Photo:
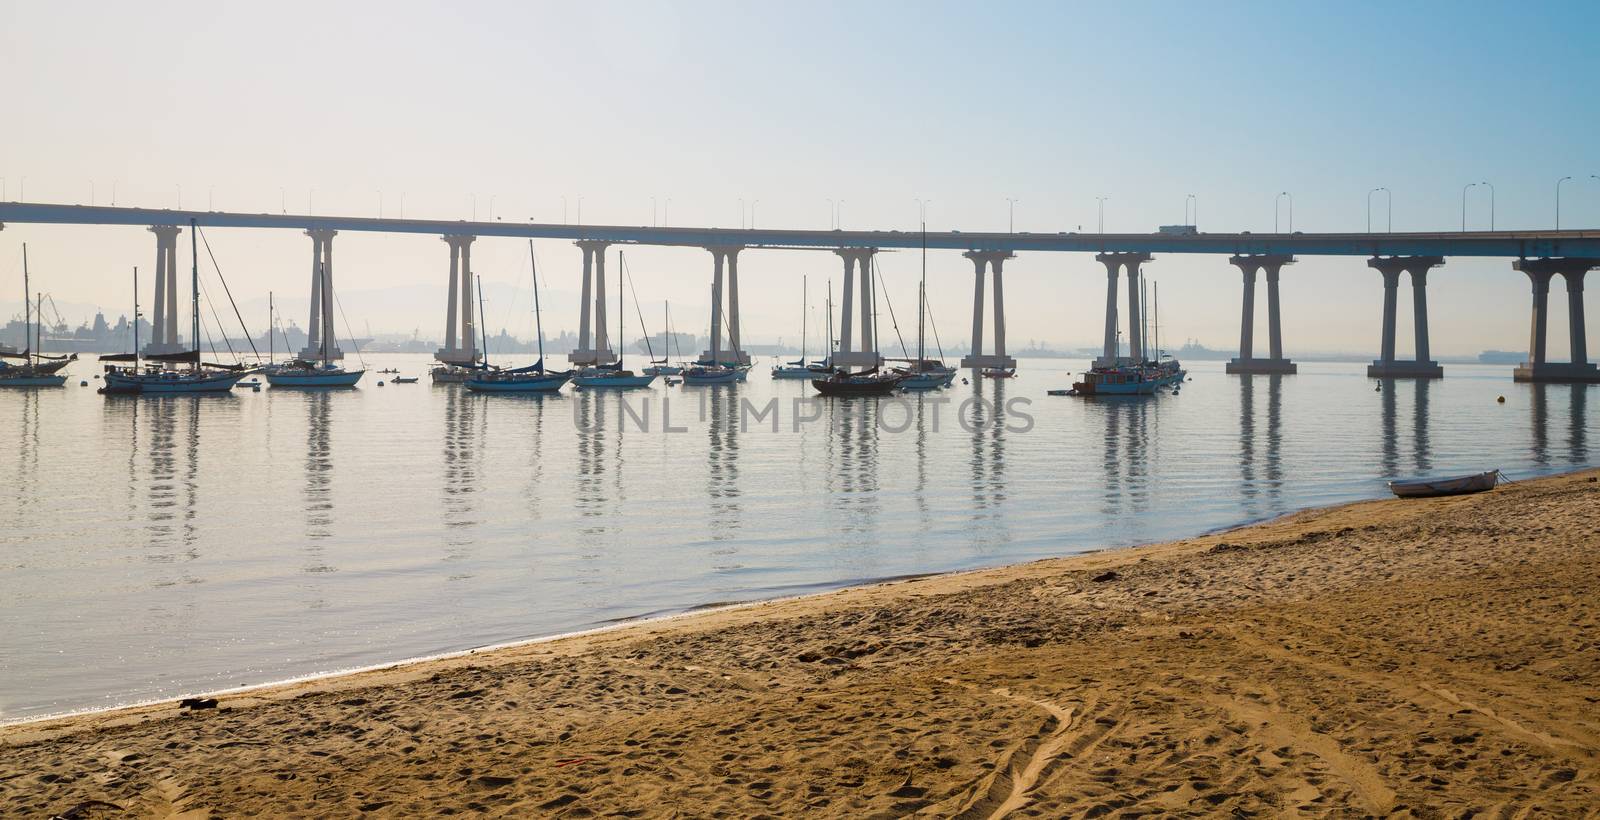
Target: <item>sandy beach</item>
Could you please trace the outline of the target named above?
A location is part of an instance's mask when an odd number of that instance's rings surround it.
[[[1375,501],[1328,509],[1180,542],[886,584],[629,626],[612,631],[226,696],[209,709],[165,704],[0,728],[0,815],[15,817],[375,815],[670,816],[1068,816],[1155,812],[1450,816],[1593,815],[1600,811],[1600,474],[1589,472],[1503,486],[1490,494],[1419,501]]]

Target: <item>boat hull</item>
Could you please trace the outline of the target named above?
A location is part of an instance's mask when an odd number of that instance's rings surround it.
[[[649,387],[654,381],[656,377],[652,375],[640,375],[638,376],[579,376],[572,379],[573,383],[580,387],[587,389],[631,389]]]
[[[114,394],[139,394],[143,395],[174,394],[224,393],[229,391],[250,372],[247,371],[236,372],[191,374],[142,374],[134,375],[112,372],[106,373],[104,377],[104,392]]]
[[[798,367],[780,366],[772,368],[771,375],[773,379],[809,380],[827,376],[829,371],[821,371],[805,367]]]
[[[1445,477],[1389,481],[1388,486],[1395,496],[1403,498],[1430,497],[1476,493],[1493,489],[1499,481],[1499,470],[1492,470],[1473,474]]]
[[[824,396],[835,397],[863,397],[891,395],[898,385],[900,380],[889,379],[865,381],[837,381],[829,379],[812,379],[812,386]]]
[[[469,380],[473,371],[467,368],[447,366],[435,367],[430,371],[431,381],[436,384],[455,384],[464,383]]]
[[[705,385],[735,383],[743,381],[742,373],[738,371],[728,371],[711,374],[695,374],[687,372],[680,374],[684,385]]]
[[[1186,371],[1180,368],[1167,370],[1145,378],[1141,373],[1148,374],[1151,370],[1133,371],[1134,378],[1129,378],[1123,381],[1113,381],[1105,375],[1095,372],[1088,375],[1101,377],[1074,383],[1071,394],[1081,396],[1143,396],[1155,394],[1158,389],[1177,385],[1182,382],[1186,375]]]
[[[1124,384],[1099,384],[1080,382],[1074,384],[1073,390],[1076,395],[1085,396],[1135,396],[1154,395],[1159,383],[1155,381],[1147,381]]]
[[[950,386],[953,382],[954,374],[922,374],[909,376],[901,380],[898,386],[900,390],[915,391],[932,390]]]
[[[56,375],[24,375],[10,376],[0,375],[0,388],[60,387],[65,384],[66,376]]]
[[[684,368],[676,366],[663,365],[659,365],[645,368],[643,372],[648,375],[655,375],[664,376],[679,375],[683,372]]]
[[[264,375],[268,383],[274,387],[315,388],[340,388],[356,386],[366,371],[342,371],[331,373],[281,371],[275,372],[266,372]]]
[[[493,393],[546,393],[558,391],[572,379],[567,373],[559,375],[542,375],[525,378],[518,377],[497,379],[468,379],[465,383],[466,388],[476,392]]]

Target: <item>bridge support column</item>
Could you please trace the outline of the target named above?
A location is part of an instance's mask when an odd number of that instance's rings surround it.
[[[605,279],[605,254],[608,244],[600,241],[581,240],[576,243],[583,255],[578,347],[568,354],[569,362],[575,365],[586,366],[616,362],[616,353],[610,349],[607,330]]]
[[[974,262],[975,280],[973,326],[970,353],[959,362],[961,367],[979,369],[988,368],[1011,369],[1016,367],[1016,360],[1006,354],[1003,285],[1003,260],[1015,257],[1010,251],[968,251],[962,255]],[[983,341],[984,281],[986,264],[992,274],[994,298],[994,353],[985,355]]]
[[[1514,261],[1514,268],[1528,275],[1532,283],[1533,304],[1528,360],[1513,370],[1514,380],[1520,382],[1600,382],[1600,369],[1587,361],[1586,332],[1583,304],[1583,280],[1589,270],[1600,266],[1600,258],[1555,257]],[[1570,362],[1549,362],[1546,358],[1550,283],[1558,273],[1565,280],[1568,300]]]
[[[737,257],[742,247],[707,247],[713,257],[714,271],[712,287],[712,325],[709,349],[701,353],[697,363],[702,365],[745,366],[750,364],[749,355],[742,350],[740,336],[737,273]],[[729,347],[724,351],[722,343],[724,329],[726,329]],[[726,307],[723,296],[725,291],[727,295]]]
[[[847,356],[852,352],[853,308],[854,303],[853,296],[855,269],[858,249],[840,249],[835,252],[842,258],[844,270],[843,274],[842,305],[840,327],[839,346],[833,357]]]
[[[435,352],[435,359],[445,364],[462,365],[475,363],[480,357],[475,338],[475,308],[470,260],[470,246],[476,237],[468,235],[446,235],[441,238],[450,246],[450,274],[444,346]]]
[[[1283,255],[1235,255],[1229,259],[1243,274],[1243,290],[1240,347],[1238,357],[1226,364],[1225,371],[1231,374],[1292,374],[1297,372],[1297,365],[1283,356],[1282,350],[1279,281],[1282,266],[1295,263],[1294,257]],[[1266,271],[1269,345],[1269,358],[1254,358],[1253,342],[1254,320],[1254,302],[1258,270]]]
[[[592,329],[594,337],[594,349],[602,363],[608,363],[615,360],[609,337],[609,324],[607,312],[608,303],[607,296],[606,256],[607,245],[596,245],[594,252],[594,270],[595,274]]]
[[[742,351],[740,324],[738,278],[738,255],[740,248],[729,248],[726,253],[728,262],[728,299],[729,335],[731,351],[739,361],[739,364],[748,364],[748,356]]]
[[[304,232],[312,241],[313,253],[311,277],[310,312],[308,319],[306,347],[299,352],[299,358],[309,361],[320,360],[322,356],[322,340],[327,333],[329,358],[334,360],[343,359],[342,349],[337,348],[335,326],[333,320],[331,242],[337,231],[312,229]]]
[[[1132,252],[1108,252],[1097,254],[1096,259],[1107,267],[1107,291],[1103,354],[1094,362],[1095,366],[1110,366],[1120,362],[1132,362],[1135,358],[1120,356],[1118,335],[1117,280],[1119,268],[1127,268],[1130,288],[1136,287],[1140,264],[1153,260],[1151,254]],[[1141,317],[1136,313],[1129,317],[1130,339],[1136,334]],[[1138,309],[1137,295],[1130,294],[1129,309]]]
[[[476,363],[481,356],[477,348],[478,338],[476,323],[477,302],[474,296],[474,279],[470,261],[470,249],[474,236],[459,236],[461,266],[460,275],[462,299],[460,310],[461,341],[460,349],[468,362]]]
[[[1367,368],[1367,376],[1379,378],[1442,378],[1442,367],[1430,358],[1428,335],[1426,291],[1426,277],[1430,269],[1443,264],[1443,258],[1436,256],[1396,256],[1369,258],[1368,265],[1382,273],[1385,288],[1381,357]],[[1400,360],[1395,357],[1398,285],[1401,272],[1411,274],[1413,289],[1415,352],[1413,360]]]
[[[835,251],[844,259],[845,279],[842,304],[840,346],[831,359],[834,366],[870,368],[878,366],[882,361],[873,335],[875,294],[873,264],[876,248],[842,248]],[[854,330],[858,335],[858,340],[853,342],[851,337]],[[860,274],[859,283],[856,279],[857,266]],[[858,309],[859,317],[852,316]]]
[[[157,252],[154,303],[151,338],[144,348],[145,354],[167,354],[181,352],[184,348],[178,341],[177,282],[177,266],[176,243],[181,229],[175,226],[154,226],[148,229],[157,237]]]
[[[1141,272],[1138,260],[1129,260],[1125,266],[1128,291],[1127,298],[1129,316],[1128,325],[1129,357],[1135,362],[1143,362],[1145,358],[1143,348],[1143,334],[1144,314],[1140,306],[1141,286]]]

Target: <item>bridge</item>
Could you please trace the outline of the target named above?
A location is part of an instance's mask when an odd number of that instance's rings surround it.
[[[1145,357],[1141,290],[1143,266],[1160,254],[1225,254],[1243,276],[1240,353],[1227,367],[1233,373],[1293,373],[1296,365],[1283,354],[1278,289],[1280,270],[1300,256],[1363,256],[1384,282],[1382,354],[1367,370],[1372,377],[1439,378],[1443,369],[1429,357],[1426,289],[1427,273],[1450,257],[1496,257],[1514,260],[1512,268],[1528,276],[1533,290],[1529,357],[1513,376],[1520,381],[1600,381],[1600,371],[1587,360],[1582,294],[1584,274],[1600,265],[1600,230],[1373,233],[1032,233],[805,230],[773,228],[734,229],[429,220],[156,209],[11,202],[0,204],[0,223],[135,226],[151,228],[157,239],[155,345],[176,345],[176,235],[183,226],[298,230],[313,238],[312,300],[332,281],[332,238],[341,231],[438,235],[451,247],[446,341],[435,357],[450,365],[478,361],[470,268],[470,246],[478,236],[572,240],[583,250],[582,305],[574,364],[612,361],[606,334],[605,251],[612,244],[703,248],[713,254],[713,347],[701,359],[749,363],[740,346],[737,255],[747,249],[827,250],[840,255],[844,269],[840,347],[833,361],[846,366],[872,366],[882,360],[873,340],[873,254],[885,249],[955,250],[974,261],[975,275],[971,353],[961,361],[964,368],[1015,367],[1005,348],[1003,263],[1021,252],[1091,253],[1108,271],[1103,363]],[[1570,361],[1553,363],[1545,357],[1549,288],[1558,274],[1568,290]],[[1397,294],[1401,274],[1408,274],[1413,291],[1415,358],[1401,361],[1394,356]],[[1255,357],[1253,333],[1257,277],[1265,272],[1269,356]],[[1127,357],[1122,356],[1118,335],[1120,271],[1127,277]],[[983,353],[986,276],[993,294],[993,353]],[[316,347],[324,313],[314,302],[309,323],[310,347]],[[730,350],[719,349],[725,326]],[[859,296],[859,324],[853,320]]]

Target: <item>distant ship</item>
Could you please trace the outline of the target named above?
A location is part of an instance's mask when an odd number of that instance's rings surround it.
[[[1189,339],[1177,352],[1177,356],[1182,359],[1199,360],[1229,360],[1235,356],[1234,352],[1210,349],[1200,344],[1197,339]]]
[[[1528,358],[1524,352],[1518,352],[1494,350],[1485,350],[1478,355],[1478,362],[1488,364],[1520,364]]]

